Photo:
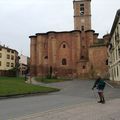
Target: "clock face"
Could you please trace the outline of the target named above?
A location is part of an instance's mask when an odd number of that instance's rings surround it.
[[[83,19],[81,19],[81,23],[84,23],[86,21]]]

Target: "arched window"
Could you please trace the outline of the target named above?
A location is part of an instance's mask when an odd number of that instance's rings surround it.
[[[84,59],[86,57],[82,56],[81,55],[81,59]]]
[[[48,59],[48,56],[45,56],[44,59]]]
[[[84,69],[87,67],[84,65],[83,68]]]
[[[63,48],[66,48],[66,46],[67,45],[63,44]]]
[[[62,65],[67,65],[67,61],[64,57],[62,60]]]

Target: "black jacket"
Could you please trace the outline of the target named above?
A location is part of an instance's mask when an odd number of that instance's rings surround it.
[[[103,90],[105,88],[105,84],[104,80],[99,77],[95,82],[92,88],[93,90],[95,87],[99,90]]]

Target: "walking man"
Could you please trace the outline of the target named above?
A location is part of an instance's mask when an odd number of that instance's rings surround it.
[[[98,93],[100,100],[97,102],[100,103],[105,104],[105,100],[103,92],[104,89],[106,84],[104,80],[101,78],[100,74],[97,74],[97,78],[92,88],[93,91],[95,87],[98,91]]]

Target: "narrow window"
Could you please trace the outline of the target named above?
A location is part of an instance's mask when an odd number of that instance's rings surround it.
[[[116,69],[114,67],[114,75],[116,78]]]
[[[10,55],[7,55],[7,59],[10,59]]]
[[[0,67],[1,65],[1,60],[0,62]]]
[[[81,30],[84,31],[84,26],[81,26]]]
[[[106,65],[108,65],[108,58],[106,61]]]
[[[63,48],[66,48],[66,46],[67,45],[63,44]]]
[[[2,58],[2,53],[0,53],[0,58]]]
[[[7,48],[7,52],[10,52],[9,48],[8,50]]]
[[[87,67],[83,66],[83,70],[84,69]]]
[[[80,15],[84,15],[84,4],[80,4]]]
[[[44,59],[48,59],[48,56],[45,56]]]
[[[117,76],[119,76],[119,72],[118,67],[117,65]]]
[[[14,53],[14,50],[12,50],[11,53]]]
[[[9,61],[8,63],[7,61],[6,66],[9,67],[10,65]]]
[[[62,59],[62,65],[66,65],[67,64],[67,60],[65,59],[66,58]]]
[[[14,63],[11,63],[11,67],[14,67]]]
[[[14,56],[12,54],[11,59],[12,60],[14,60]]]

